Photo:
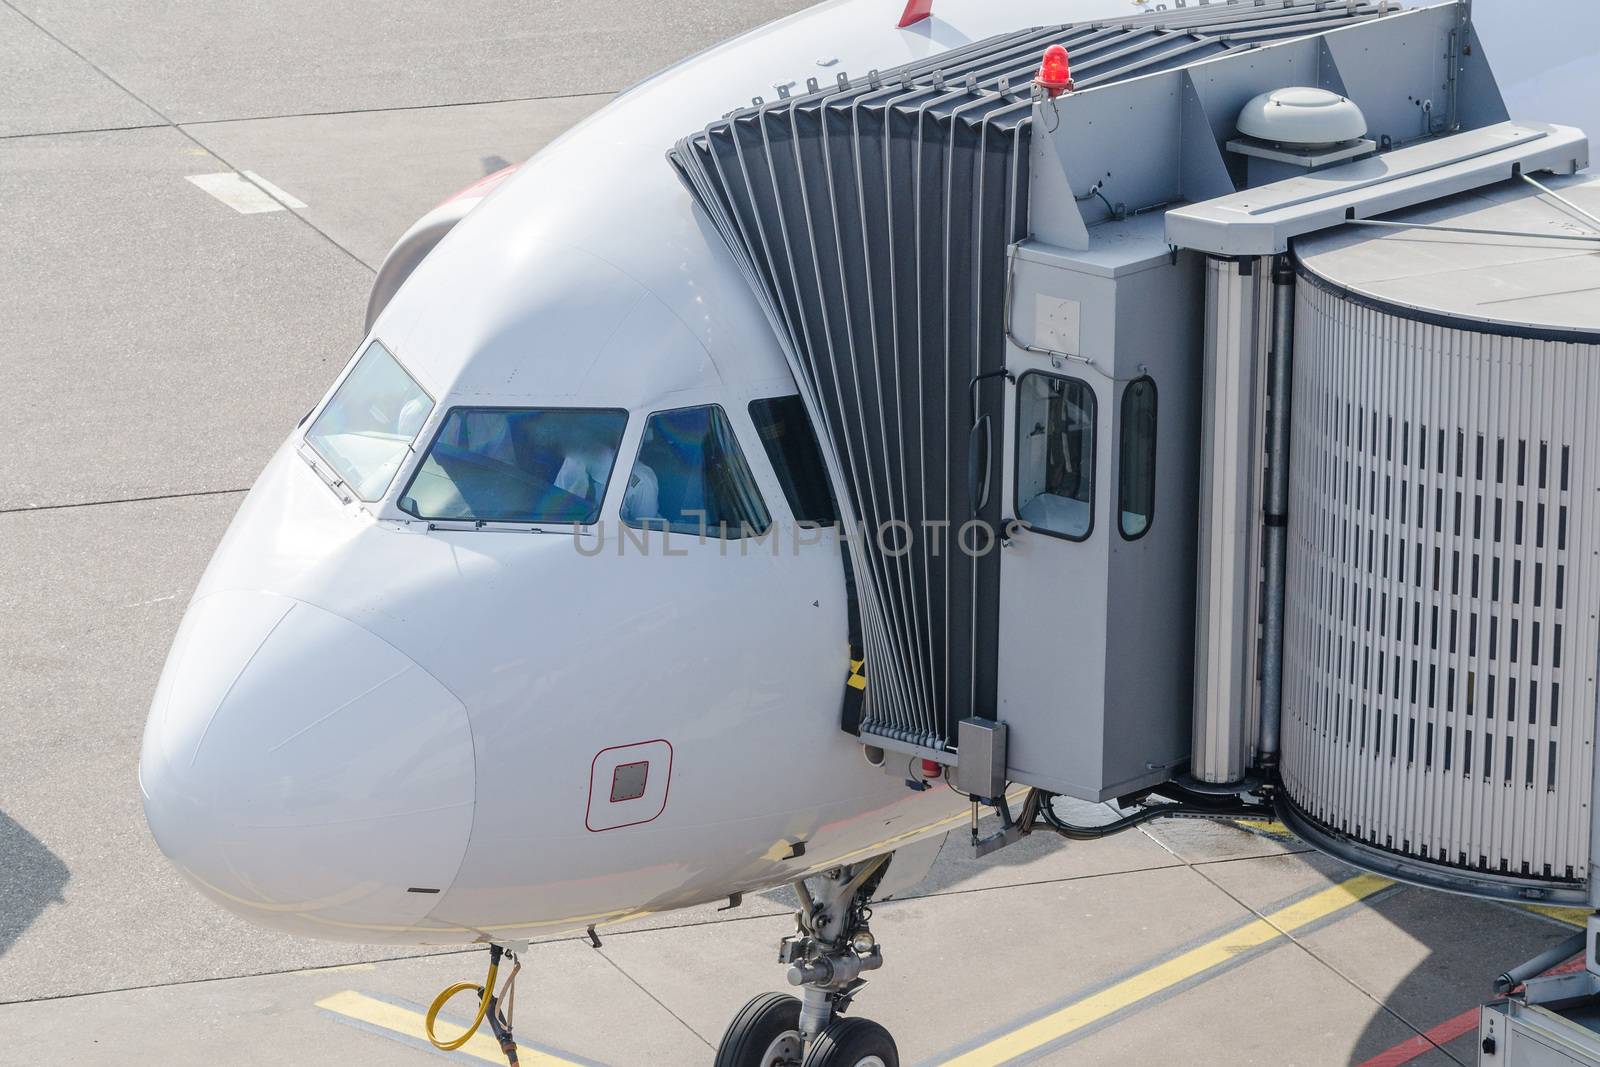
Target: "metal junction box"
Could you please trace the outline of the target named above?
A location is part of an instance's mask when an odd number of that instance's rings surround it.
[[[1492,1001],[1481,1008],[1479,1031],[1479,1067],[1591,1067],[1600,1061],[1600,1008],[1591,1001],[1580,1001],[1567,1007],[1529,1004],[1517,999]]]

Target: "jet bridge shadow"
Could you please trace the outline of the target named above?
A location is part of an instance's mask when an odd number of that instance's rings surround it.
[[[13,819],[0,811],[0,957],[4,956],[51,903],[64,903],[63,888],[72,876],[69,868],[40,841]]]

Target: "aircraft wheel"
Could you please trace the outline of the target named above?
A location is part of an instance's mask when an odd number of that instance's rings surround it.
[[[835,1020],[815,1041],[805,1058],[803,1067],[899,1067],[898,1052],[894,1040],[885,1028],[873,1021],[862,1018],[846,1018]]]
[[[766,993],[753,998],[735,1016],[720,1043],[715,1060],[715,1067],[801,1067],[805,1047],[798,1029],[801,1002],[794,996],[777,993]]]

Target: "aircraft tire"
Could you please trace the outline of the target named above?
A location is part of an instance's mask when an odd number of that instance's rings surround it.
[[[736,1014],[720,1043],[715,1060],[715,1067],[800,1067],[803,1045],[798,1028],[801,1001],[795,996],[778,993],[766,993],[753,998]]]
[[[803,1067],[899,1067],[897,1046],[888,1031],[878,1023],[860,1017],[838,1019],[817,1038],[805,1058]]]

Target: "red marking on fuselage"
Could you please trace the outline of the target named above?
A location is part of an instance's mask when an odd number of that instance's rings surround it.
[[[904,28],[931,17],[932,0],[908,0],[901,17],[896,28]]]
[[[482,198],[488,195],[491,191],[517,171],[521,164],[513,164],[486,176],[448,197],[437,206],[441,206],[466,198]]]

